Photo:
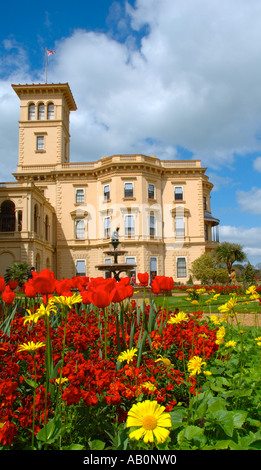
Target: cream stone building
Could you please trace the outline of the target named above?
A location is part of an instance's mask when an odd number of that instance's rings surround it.
[[[119,227],[121,248],[128,252],[118,261],[136,264],[136,272],[155,272],[159,275],[173,276],[176,282],[186,282],[190,275],[191,263],[203,253],[214,248],[218,242],[218,220],[212,216],[210,203],[212,186],[199,160],[185,160],[163,161],[154,156],[136,155],[117,155],[101,157],[97,162],[77,163],[70,162],[70,135],[69,128],[70,112],[77,110],[69,84],[53,84],[12,85],[20,101],[19,140],[19,152],[15,183],[1,183],[0,191],[0,274],[4,275],[6,268],[13,262],[26,262],[35,267],[38,272],[45,268],[52,269],[58,279],[77,275],[98,276],[103,275],[95,266],[113,262],[112,258],[104,253],[108,247],[112,231]]]

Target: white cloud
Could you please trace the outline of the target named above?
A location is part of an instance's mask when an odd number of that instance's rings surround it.
[[[261,214],[261,188],[254,187],[249,191],[237,191],[237,200],[240,207],[242,211],[253,214],[257,214],[257,215]]]
[[[220,241],[227,241],[233,243],[238,243],[242,245],[243,249],[247,256],[249,261],[254,265],[261,261],[261,227],[257,227],[247,228],[243,226],[228,226],[220,226]]]
[[[68,37],[57,39],[55,46],[56,56],[49,61],[48,76],[50,82],[69,82],[79,110],[71,114],[71,161],[97,160],[100,156],[118,153],[150,153],[164,159],[179,157],[177,146],[188,149],[208,167],[216,170],[233,163],[236,153],[243,154],[249,151],[261,151],[260,128],[261,80],[261,32],[260,25],[261,5],[260,0],[209,0],[205,2],[201,0],[137,0],[135,9],[127,4],[126,11],[120,10],[115,3],[109,18],[110,26],[114,17],[114,24],[107,34],[77,30]],[[17,117],[19,103],[10,86],[12,82],[22,83],[38,81],[41,73],[44,81],[44,70],[29,75],[27,57],[20,46],[6,41],[4,57],[7,61],[0,58],[0,72],[4,78],[0,84],[0,91],[8,89],[9,103],[1,100],[0,141],[5,140],[3,151],[13,156],[17,149],[13,139],[1,139],[8,129],[13,136],[18,134]],[[147,34],[138,39],[139,32],[144,31],[144,26]],[[12,157],[12,165],[17,163],[17,158]],[[255,165],[259,168],[261,162],[257,159]]]
[[[259,172],[261,172],[261,158],[260,156],[256,158],[253,163],[254,169]]]

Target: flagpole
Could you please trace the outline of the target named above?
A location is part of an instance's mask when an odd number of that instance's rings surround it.
[[[47,83],[47,59],[48,61],[47,56],[47,48],[45,48],[46,59],[45,63],[46,61],[45,65],[46,73],[46,85]]]

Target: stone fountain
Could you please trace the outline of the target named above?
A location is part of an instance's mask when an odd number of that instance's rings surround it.
[[[109,256],[113,256],[114,260],[114,262],[110,264],[102,264],[95,266],[98,270],[103,271],[109,272],[113,274],[115,279],[118,281],[120,280],[120,273],[129,271],[135,267],[136,267],[136,264],[123,263],[119,263],[118,260],[118,256],[122,256],[128,252],[123,250],[118,250],[118,245],[120,244],[119,240],[119,236],[118,234],[119,228],[117,228],[113,233],[111,239],[111,243],[113,247],[113,249],[104,251],[104,255],[105,254]]]

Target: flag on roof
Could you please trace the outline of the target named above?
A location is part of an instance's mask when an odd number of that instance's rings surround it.
[[[47,55],[51,55],[57,53],[55,51],[51,50],[47,50]]]

